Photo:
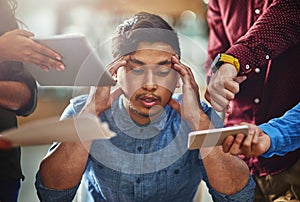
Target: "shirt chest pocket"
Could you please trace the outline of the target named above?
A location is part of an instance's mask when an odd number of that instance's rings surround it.
[[[199,161],[197,156],[194,156],[198,154],[187,154],[189,155],[184,155],[183,157],[167,168],[166,174],[167,184],[167,193],[175,193],[179,195],[179,196],[190,195],[192,189],[197,189],[197,188],[202,178],[200,166]]]
[[[92,174],[88,177],[92,179],[94,189],[98,191],[96,192],[101,193],[101,194],[104,199],[108,199],[110,200],[117,201],[118,195],[117,191],[118,189],[119,180],[120,172],[112,169],[108,168],[96,160],[95,159],[91,159],[91,170],[94,170],[90,172]]]

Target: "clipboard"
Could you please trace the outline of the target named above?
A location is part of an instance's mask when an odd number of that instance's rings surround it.
[[[30,72],[34,77],[40,86],[111,86],[115,85],[116,83],[110,73],[106,71],[105,67],[102,63],[100,58],[97,53],[88,42],[85,36],[81,34],[63,34],[59,35],[36,37],[32,37],[32,39],[42,44],[47,46],[57,52],[62,56],[62,60],[66,67],[63,71],[59,71],[51,69],[47,72],[43,70],[35,64],[31,63],[24,63],[24,68]]]
[[[13,147],[22,146],[31,146],[38,145],[51,144],[55,142],[65,142],[82,141],[102,139],[109,139],[115,135],[115,133],[109,129],[108,124],[99,122],[98,118],[94,116],[88,115],[83,115],[78,117],[72,118],[68,118],[63,120],[59,120],[59,117],[52,117],[35,120],[22,125],[18,128],[14,128],[6,130],[1,132],[1,136],[11,142]]]
[[[199,131],[194,131],[189,133],[188,136],[188,149],[192,150],[194,149],[198,149],[202,147],[209,147],[221,145],[227,136],[234,135],[239,134],[237,133],[242,133],[246,135],[248,134],[248,126],[246,125],[243,125],[239,126],[234,126],[223,128],[212,129]]]

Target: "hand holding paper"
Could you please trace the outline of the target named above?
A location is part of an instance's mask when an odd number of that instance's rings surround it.
[[[100,123],[97,117],[89,114],[85,114],[80,116],[59,121],[59,117],[54,117],[33,121],[23,125],[16,129],[11,129],[7,130],[2,133],[2,138],[11,142],[12,146],[25,146],[47,144],[51,144],[54,142],[63,142],[84,141],[96,139],[108,139],[114,136],[114,132],[110,131],[106,123]]]

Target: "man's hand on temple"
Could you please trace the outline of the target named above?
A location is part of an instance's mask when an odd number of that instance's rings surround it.
[[[89,96],[86,103],[81,112],[81,114],[84,113],[91,113],[96,115],[97,116],[111,106],[112,102],[122,94],[122,90],[119,88],[115,89],[112,93],[111,90],[111,86],[106,86],[96,87],[94,86],[90,88],[90,91]],[[116,75],[119,68],[125,65],[126,65],[127,61],[126,62],[126,57],[122,57],[108,65],[107,69],[111,74],[112,75]]]

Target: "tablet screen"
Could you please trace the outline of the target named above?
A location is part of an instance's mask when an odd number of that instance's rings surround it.
[[[57,52],[62,56],[62,60],[66,67],[63,71],[58,71],[54,69],[50,69],[48,73],[39,67],[34,64],[30,63],[24,63],[24,67],[33,75],[38,83],[42,86],[102,86],[115,85],[115,81],[108,71],[106,71],[105,67],[102,63],[97,53],[91,46],[86,39],[85,35],[77,34],[65,34],[61,35],[57,35],[46,37],[33,37],[34,40],[49,47]]]
[[[188,141],[188,148],[192,150],[193,149],[198,149],[201,147],[208,147],[221,145],[227,136],[231,135],[235,135],[239,133],[242,133],[246,135],[248,134],[248,126],[246,125],[241,125],[239,126],[234,126],[223,128],[212,129],[199,131],[194,131],[190,133],[189,132]]]

